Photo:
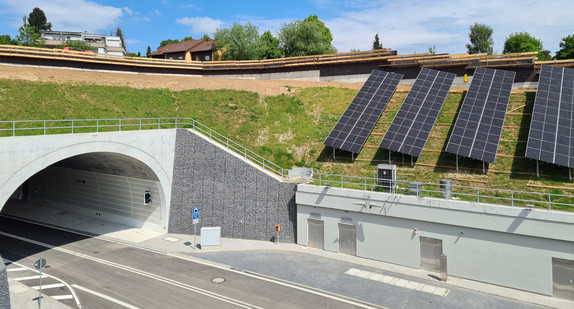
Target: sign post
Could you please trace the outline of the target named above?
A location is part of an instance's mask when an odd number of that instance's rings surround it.
[[[41,309],[42,289],[42,273],[43,267],[44,269],[46,265],[46,261],[44,258],[40,258],[34,263],[35,268],[39,270],[39,292],[38,303],[39,309]]]
[[[196,249],[197,244],[196,243],[196,227],[199,221],[199,207],[193,207],[192,212],[192,217],[194,230],[194,234],[193,249]]]

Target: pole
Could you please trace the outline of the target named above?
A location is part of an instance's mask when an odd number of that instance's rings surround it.
[[[38,301],[39,309],[41,309],[42,289],[42,268],[40,268],[40,272],[39,285],[39,292]]]
[[[192,225],[194,226],[194,235],[193,248],[195,251],[196,247],[196,224]]]

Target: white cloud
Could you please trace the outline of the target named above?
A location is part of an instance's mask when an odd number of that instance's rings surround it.
[[[426,1],[422,0],[404,1],[352,1],[351,3],[332,0],[315,0],[322,7],[333,7],[331,14],[335,16],[324,20],[334,36],[334,45],[341,51],[347,51],[354,47],[364,51],[370,49],[375,35],[378,32],[385,47],[395,49],[402,53],[427,52],[428,48],[436,44],[437,52],[464,53],[468,42],[469,25],[478,22],[491,26],[494,30],[493,36],[496,51],[501,54],[505,39],[511,33],[525,31],[542,40],[545,48],[554,51],[558,48],[559,41],[564,37],[573,33],[574,23],[571,13],[574,9],[574,1],[566,0],[545,1],[527,0],[484,0],[480,1],[466,0],[444,0]]]
[[[16,1],[10,0],[0,0],[0,6],[2,8],[0,15],[9,16],[13,16],[17,23],[15,24],[9,23],[11,27],[18,27],[21,23],[22,16],[28,15],[34,7],[39,7],[44,11],[49,22],[51,22],[53,30],[100,32],[108,31],[116,28],[119,24],[123,15],[122,8],[102,5],[91,1],[83,0],[61,0],[43,1],[25,0]]]
[[[140,40],[129,39],[125,39],[125,40],[126,45],[139,44],[143,42]]]
[[[122,7],[123,10],[129,15],[133,15],[134,11],[133,13],[133,10],[128,7]]]
[[[153,13],[154,15],[160,17],[162,16],[162,12],[156,9],[153,11]]]
[[[224,23],[218,19],[214,19],[207,17],[185,17],[183,18],[176,19],[176,22],[183,25],[190,26],[192,33],[197,34],[210,34],[214,32],[218,27]]]

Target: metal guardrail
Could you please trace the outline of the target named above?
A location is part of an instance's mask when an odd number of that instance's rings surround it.
[[[126,119],[96,119],[92,120],[86,119],[52,120],[16,121],[0,121],[0,137],[17,136],[84,133],[103,132],[126,131],[158,129],[167,129],[190,128],[204,135],[210,139],[250,161],[260,166],[264,169],[272,172],[282,177],[287,175],[288,169],[285,169],[250,150],[234,141],[192,118],[130,118]]]
[[[283,168],[192,118],[173,118],[139,118],[117,119],[92,119],[45,120],[23,121],[0,121],[0,137],[61,134],[125,131],[160,129],[190,128],[196,131],[229,150],[273,173],[287,179],[289,169]],[[565,210],[574,211],[574,196],[555,194],[455,185],[451,185],[451,198],[456,199],[481,203],[497,204],[535,208],[546,208],[550,210]],[[366,177],[330,174],[314,173],[311,179],[304,177],[310,181],[321,186],[326,185],[336,187],[369,191],[375,191],[414,195],[421,197],[431,197],[442,198],[444,193],[441,184],[404,181],[398,180],[391,186],[382,185],[379,179],[372,177]]]
[[[544,208],[550,210],[557,210],[574,211],[574,196],[568,195],[511,190],[491,188],[464,186],[451,184],[449,194],[451,199],[482,203],[504,205],[513,207]],[[445,198],[446,192],[445,184],[416,182],[397,180],[392,185],[381,183],[381,180],[374,177],[366,177],[315,173],[312,178],[312,182],[321,186],[327,185],[332,187],[336,187],[377,192],[388,192],[425,197]]]

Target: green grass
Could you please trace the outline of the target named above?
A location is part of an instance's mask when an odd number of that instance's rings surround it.
[[[167,89],[141,89],[83,84],[66,84],[12,80],[0,80],[0,120],[94,119],[178,117],[193,118],[285,168],[296,166],[313,167],[316,172],[325,173],[373,177],[378,163],[388,163],[388,152],[377,148],[364,148],[353,163],[349,153],[337,151],[335,161],[332,157],[332,149],[326,149],[322,143],[357,92],[352,89],[324,87],[320,88],[290,89],[289,95],[262,97],[253,92],[230,90],[201,90],[171,91]],[[456,178],[455,184],[511,190],[571,195],[574,190],[552,189],[527,187],[526,184],[568,187],[574,189],[574,185],[568,179],[568,169],[548,164],[540,165],[541,178],[536,178],[536,168],[533,160],[523,159],[534,98],[534,93],[512,94],[498,153],[509,157],[498,156],[495,164],[488,164],[489,173],[483,175],[481,162],[465,158],[459,160],[460,172],[455,170],[455,156],[444,152],[449,134],[460,105],[464,97],[464,93],[450,93],[420,157],[416,158],[414,167],[410,165],[410,157],[395,153],[391,154],[393,163],[398,165],[398,176],[400,180],[438,183],[440,179]],[[405,92],[398,92],[393,97],[375,128],[374,133],[385,133],[393,118],[406,96]],[[371,135],[365,145],[378,146],[383,135]],[[493,194],[492,200],[504,196],[505,192]],[[29,134],[42,134],[41,130],[35,130]]]

